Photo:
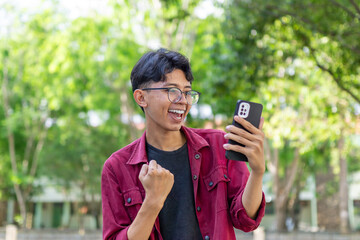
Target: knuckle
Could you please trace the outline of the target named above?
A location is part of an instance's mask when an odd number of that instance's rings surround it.
[[[262,142],[265,140],[265,134],[262,132],[260,132],[257,136],[259,141]]]
[[[236,145],[235,147],[234,145],[234,150],[238,152],[242,152],[243,148],[240,146]]]
[[[261,131],[260,134],[261,137],[264,141],[265,137],[265,133]]]
[[[241,137],[238,137],[237,140],[238,143],[245,145],[246,141],[245,138]]]
[[[244,136],[246,132],[244,129],[239,129],[238,134],[240,136]]]
[[[234,134],[232,135],[232,139],[238,142],[239,141],[243,138],[241,137],[243,136]]]
[[[228,139],[234,140],[235,135],[232,133],[228,133],[227,136]]]
[[[256,135],[255,139],[258,143],[262,145],[264,140],[262,136],[260,135]]]

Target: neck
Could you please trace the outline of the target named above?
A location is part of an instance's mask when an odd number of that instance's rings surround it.
[[[161,133],[159,132],[151,131],[151,129],[147,129],[146,132],[146,139],[147,143],[156,148],[165,151],[173,151],[178,149],[184,145],[186,141],[186,139],[184,135],[180,130],[178,131],[169,131]]]

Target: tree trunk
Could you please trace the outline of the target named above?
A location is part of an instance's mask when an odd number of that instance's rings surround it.
[[[287,210],[286,205],[287,205],[286,202],[283,202],[277,200],[277,198],[275,204],[276,222],[276,228],[278,232],[283,232],[287,231],[286,222],[287,213],[286,208]]]
[[[274,192],[276,196],[275,203],[276,221],[276,225],[277,231],[287,231],[286,224],[287,209],[287,205],[289,198],[289,194],[294,184],[297,174],[298,164],[300,156],[299,151],[296,147],[295,151],[294,158],[290,167],[286,169],[286,175],[284,179],[280,179],[279,170],[278,172],[279,166],[279,156],[278,149],[273,149],[273,153],[271,154],[271,158],[272,166],[269,168],[273,170],[274,183]]]
[[[3,66],[3,82],[2,86],[3,96],[3,102],[5,114],[5,118],[7,121],[10,117],[9,95],[8,88],[8,83],[9,79],[8,78],[7,63],[7,59],[5,56]],[[18,174],[17,162],[16,161],[15,138],[13,133],[9,125],[7,123],[6,127],[7,129],[7,133],[9,148],[10,157],[12,170],[15,176],[19,175]],[[19,206],[21,215],[23,220],[22,227],[25,227],[26,221],[26,205],[24,197],[20,187],[20,185],[15,182],[14,183],[14,188],[17,199]]]
[[[348,202],[348,193],[347,172],[347,161],[344,155],[344,138],[343,131],[341,131],[340,140],[339,138],[338,147],[339,155],[340,173],[339,194],[340,222],[340,233],[345,234],[349,232],[349,223]]]
[[[272,159],[274,167],[274,187],[273,185],[275,196],[276,196],[275,201],[276,224],[276,227],[277,231],[286,231],[286,227],[285,223],[286,219],[286,202],[285,202],[283,197],[280,196],[281,186],[280,178],[279,173],[279,151],[277,148],[273,149]]]
[[[317,199],[318,225],[321,231],[325,230],[330,231],[338,231],[340,223],[339,214],[339,200],[338,191],[334,192],[332,187],[336,185],[335,177],[332,167],[329,166],[326,172],[320,173],[322,172],[316,172],[316,187]]]
[[[302,181],[303,167],[300,167],[298,172],[296,180],[294,184],[294,191],[295,191],[292,198],[289,200],[288,205],[288,211],[290,216],[293,221],[294,225],[294,231],[298,230],[300,210],[300,192],[303,188],[304,186],[304,182]]]

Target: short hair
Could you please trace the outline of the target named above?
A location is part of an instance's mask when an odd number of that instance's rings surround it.
[[[178,52],[172,51],[162,48],[156,51],[151,51],[144,54],[139,60],[134,67],[131,73],[130,77],[133,91],[140,88],[146,87],[149,83],[154,82],[166,81],[166,74],[170,73],[176,69],[182,70],[185,74],[185,78],[191,83],[193,80],[193,76],[188,58]]]

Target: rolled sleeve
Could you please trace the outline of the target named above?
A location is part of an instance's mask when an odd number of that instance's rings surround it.
[[[242,202],[243,191],[242,191],[237,198],[233,200],[231,208],[231,213],[232,221],[235,227],[245,232],[249,232],[254,230],[259,226],[262,219],[265,213],[265,205],[266,205],[264,192],[263,194],[262,192],[262,201],[258,210],[257,214],[256,219],[253,219],[248,216]]]

